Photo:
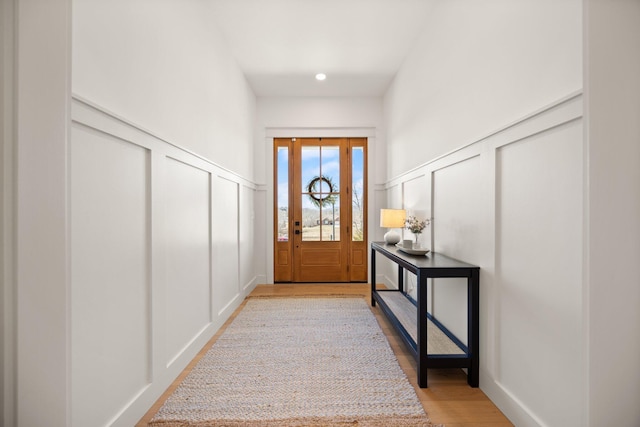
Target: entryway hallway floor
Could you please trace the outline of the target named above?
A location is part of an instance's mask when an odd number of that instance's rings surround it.
[[[377,306],[372,309],[395,354],[433,424],[444,424],[448,427],[505,427],[513,425],[479,388],[472,388],[468,386],[465,372],[460,369],[430,369],[428,373],[428,388],[420,389],[417,384],[416,362],[398,334]],[[370,284],[276,284],[274,285],[258,285],[249,297],[272,296],[313,296],[346,295],[361,296],[370,302]],[[213,344],[244,306],[245,301],[240,306],[174,382],[135,427],[145,427],[168,397],[197,362]]]

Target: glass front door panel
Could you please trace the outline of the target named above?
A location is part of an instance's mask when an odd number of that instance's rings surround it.
[[[302,222],[302,241],[320,241],[320,228],[321,216],[319,207],[312,204],[313,203],[303,203]]]
[[[309,187],[313,185],[313,180],[320,175],[320,147],[316,146],[303,146],[301,149],[301,187],[303,193],[309,192]],[[320,191],[319,186],[316,191]]]
[[[330,195],[324,195],[331,197],[331,203],[323,208],[323,212],[321,224],[322,230],[321,235],[322,237],[322,241],[340,241],[340,201],[339,194],[332,194]]]
[[[352,168],[351,172],[352,178],[351,190],[352,200],[352,241],[363,241],[364,237],[364,147],[353,147],[352,152]]]
[[[277,241],[289,241],[289,151],[288,147],[277,147],[277,186],[276,190],[277,194]]]
[[[339,241],[340,191],[339,183],[340,177],[340,147],[330,146],[304,146],[301,153],[302,215],[303,220],[302,235],[302,241]]]
[[[340,147],[334,146],[323,146],[321,149],[321,166],[320,170],[321,174],[326,180],[323,181],[322,192],[339,192],[340,184]]]

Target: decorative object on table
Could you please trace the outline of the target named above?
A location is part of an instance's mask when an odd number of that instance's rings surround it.
[[[413,233],[415,237],[415,241],[414,248],[418,248],[418,237],[426,227],[426,226],[430,224],[430,219],[420,220],[415,216],[412,215],[405,219],[405,225],[407,229]]]
[[[384,235],[384,240],[386,244],[397,244],[401,239],[401,235],[393,230],[395,228],[403,228],[405,224],[406,213],[404,209],[381,209],[380,218],[380,227],[391,229]]]
[[[413,243],[414,243],[412,239],[404,239],[402,242],[402,247],[411,249],[412,247],[413,249]],[[396,246],[398,246],[397,244]]]
[[[417,255],[421,256],[425,255],[430,251],[429,249],[425,249],[409,246],[408,247],[403,245],[399,243],[395,245],[399,250],[406,253],[410,255]]]

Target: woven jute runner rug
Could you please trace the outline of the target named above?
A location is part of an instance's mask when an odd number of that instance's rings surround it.
[[[369,307],[363,298],[262,298],[249,300],[244,308],[161,408],[149,424],[153,426],[349,426],[431,426],[428,418]]]

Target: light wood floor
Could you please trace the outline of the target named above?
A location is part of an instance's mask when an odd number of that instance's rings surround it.
[[[459,369],[429,369],[428,374],[429,387],[425,389],[418,388],[416,378],[416,362],[380,309],[376,306],[372,310],[389,341],[402,367],[414,388],[425,410],[434,424],[442,423],[449,427],[504,427],[513,425],[479,388],[472,388],[467,385],[465,373]],[[280,284],[276,285],[259,285],[249,296],[272,296],[349,295],[363,296],[369,303],[370,299],[369,285],[363,284]],[[213,344],[244,306],[244,302],[226,323],[207,344],[161,397],[138,423],[135,427],[145,427],[164,402],[198,361]]]

